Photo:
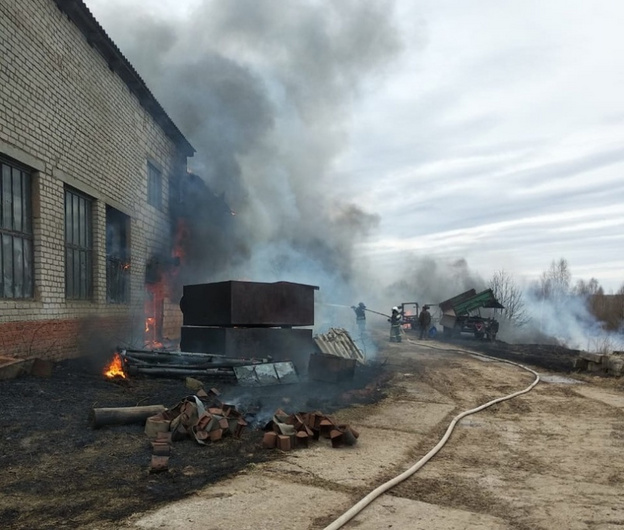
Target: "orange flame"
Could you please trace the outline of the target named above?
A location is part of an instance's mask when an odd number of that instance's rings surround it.
[[[104,375],[109,378],[113,378],[117,377],[126,378],[126,376],[123,370],[123,365],[121,357],[118,353],[115,353],[111,362],[111,363],[104,368]]]
[[[145,327],[145,333],[153,332],[154,331],[155,319],[154,317],[148,317],[146,318]]]

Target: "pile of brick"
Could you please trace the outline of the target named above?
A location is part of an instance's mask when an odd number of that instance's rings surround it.
[[[310,441],[316,441],[322,438],[329,439],[333,448],[354,445],[360,433],[348,425],[338,423],[330,417],[318,411],[310,412],[302,412],[294,414],[288,414],[280,409],[274,415],[272,420],[267,423],[264,429],[263,446],[268,449],[276,448],[285,451],[297,448],[303,448],[308,447]]]
[[[618,351],[611,354],[606,354],[586,352],[581,352],[575,362],[574,366],[577,370],[620,376],[624,374],[624,352]]]
[[[247,423],[235,406],[222,403],[218,398],[219,392],[213,388],[207,392],[201,388],[195,395],[188,396],[174,407],[156,415],[150,417],[146,420],[145,431],[152,445],[152,462],[150,468],[151,472],[167,471],[172,442],[189,438],[202,445],[220,440],[224,437],[229,436],[240,438]]]

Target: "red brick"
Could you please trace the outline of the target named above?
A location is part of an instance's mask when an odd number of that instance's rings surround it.
[[[291,450],[292,446],[291,438],[290,436],[282,435],[277,435],[277,448],[284,451],[288,451]]]
[[[211,441],[217,441],[221,439],[223,434],[223,430],[221,429],[216,429],[211,431],[210,430],[209,436]]]
[[[169,456],[162,456],[152,455],[150,467],[150,473],[154,473],[166,471],[168,470],[168,466]]]
[[[269,449],[275,448],[277,443],[277,437],[278,435],[274,432],[267,432],[264,434],[263,441],[263,447]]]

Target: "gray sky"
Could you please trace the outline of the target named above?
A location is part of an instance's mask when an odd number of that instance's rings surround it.
[[[401,50],[388,56],[387,63],[368,72],[353,94],[341,99],[340,123],[345,140],[325,167],[324,193],[347,200],[380,220],[365,239],[358,238],[355,253],[377,270],[398,270],[415,259],[466,260],[471,269],[486,278],[502,268],[527,281],[538,277],[554,259],[567,258],[574,280],[596,277],[608,292],[624,284],[624,61],[624,3],[607,0],[509,0],[401,0],[394,4],[386,1],[389,16],[401,43]],[[189,32],[198,30],[202,22],[190,24],[201,1],[109,0],[86,0],[87,5],[125,54],[124,33],[130,27],[119,23],[119,13],[129,8],[151,19],[189,19]]]

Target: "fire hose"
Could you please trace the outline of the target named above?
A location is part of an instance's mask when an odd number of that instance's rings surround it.
[[[387,315],[383,313],[371,310],[367,308],[366,307],[365,311],[379,315],[389,318],[391,318],[390,315]]]
[[[434,456],[438,453],[447,442],[457,423],[466,416],[473,414],[500,402],[505,401],[526,393],[533,389],[538,383],[540,379],[538,373],[531,369],[515,362],[496,358],[473,352],[468,352],[472,355],[517,366],[532,373],[536,378],[529,386],[524,389],[502,397],[497,398],[477,407],[463,412],[454,417],[448,427],[444,435],[435,447],[411,467],[402,473],[378,487],[363,498],[327,527],[323,530],[338,530],[378,497],[398,484],[411,476],[421,468]],[[464,350],[457,350],[466,353],[468,353]]]

